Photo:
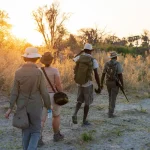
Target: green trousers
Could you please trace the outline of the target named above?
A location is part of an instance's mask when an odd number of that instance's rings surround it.
[[[119,91],[119,87],[115,84],[108,84],[110,83],[106,84],[107,86],[107,88],[109,96],[109,108],[108,106],[109,112],[107,113],[111,114],[115,113],[114,112],[116,101],[117,96]]]

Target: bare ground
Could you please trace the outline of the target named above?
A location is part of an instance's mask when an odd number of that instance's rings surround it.
[[[101,95],[94,95],[95,97],[93,104],[91,106],[88,119],[93,124],[88,127],[82,127],[83,106],[80,110],[78,114],[78,124],[76,125],[72,124],[71,117],[74,110],[74,107],[76,103],[76,93],[68,93],[70,101],[67,105],[63,106],[62,110],[61,123],[61,130],[65,137],[63,141],[57,143],[53,142],[53,133],[50,125],[48,120],[44,129],[44,139],[45,145],[38,150],[150,150],[150,99],[146,98],[145,99],[141,99],[131,96],[129,98],[131,103],[127,103],[123,95],[120,93],[117,99],[116,112],[115,110],[116,117],[112,119],[108,118],[107,115],[108,99],[107,92],[103,91]],[[22,150],[21,137],[21,131],[13,127],[12,126],[12,114],[9,120],[4,118],[4,113],[8,107],[8,98],[1,93],[0,94],[0,150]],[[82,137],[84,136],[86,138],[85,134],[89,134],[92,139],[86,142]]]

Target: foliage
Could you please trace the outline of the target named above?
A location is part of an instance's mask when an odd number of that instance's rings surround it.
[[[140,105],[140,112],[143,113],[147,113],[147,110],[142,107],[142,105]]]
[[[70,14],[65,14],[67,13],[60,14],[59,5],[56,3],[52,3],[50,7],[46,6],[40,7],[35,11],[33,11],[33,17],[37,25],[37,31],[41,33],[45,42],[46,45],[48,49],[52,48],[59,49],[59,50],[63,49],[62,45],[63,43],[63,39],[67,33],[67,31],[64,25],[64,22],[69,18]]]
[[[93,134],[97,131],[93,130],[90,130],[90,131],[82,133],[81,135],[81,139],[86,142],[94,140],[93,139]]]
[[[3,44],[10,35],[9,29],[10,31],[11,27],[11,26],[8,22],[8,18],[9,20],[8,14],[4,11],[0,10],[0,46],[1,48]]]

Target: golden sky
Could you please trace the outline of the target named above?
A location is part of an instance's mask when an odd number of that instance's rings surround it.
[[[137,34],[141,34],[144,29],[150,30],[150,21],[149,17],[150,5],[150,0],[59,0],[60,4],[60,8],[62,12],[68,12],[72,13],[71,18],[66,22],[66,26],[70,33],[76,33],[80,28],[95,27],[96,24],[100,29],[104,29],[106,26],[106,32],[110,32],[115,34],[120,37],[133,35]],[[10,22],[13,26],[12,30],[13,34],[20,38],[24,38],[33,44],[38,45],[42,44],[43,41],[41,35],[35,30],[36,26],[31,14],[33,10],[37,9],[38,7],[46,4],[49,5],[54,1],[50,0],[0,0],[0,10],[4,10],[8,13],[10,18]]]

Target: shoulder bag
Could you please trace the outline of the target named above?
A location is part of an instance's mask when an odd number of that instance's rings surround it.
[[[27,102],[23,108],[21,108],[17,107],[17,109],[15,113],[14,113],[12,125],[17,128],[21,129],[25,129],[29,127],[29,120],[26,107],[27,107],[28,102],[31,95],[31,90],[27,101]]]
[[[56,91],[53,86],[48,77],[45,71],[44,67],[41,68],[47,80],[55,94],[54,95],[54,102],[58,105],[64,105],[68,103],[69,102],[67,94],[66,94],[63,92]]]

